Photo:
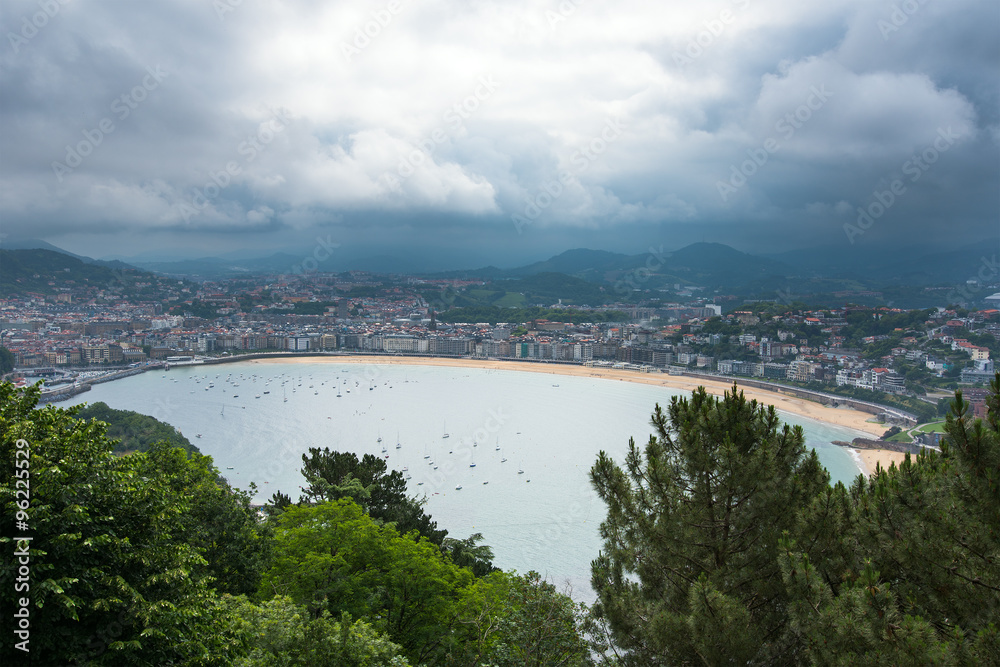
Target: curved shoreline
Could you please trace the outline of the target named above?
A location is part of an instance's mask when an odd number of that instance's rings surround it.
[[[250,360],[249,364],[291,363],[296,364],[331,363],[365,365],[394,365],[455,367],[513,371],[625,381],[658,386],[689,392],[703,385],[708,393],[718,396],[731,389],[733,384],[715,380],[603,367],[589,367],[576,364],[554,364],[536,363],[528,364],[512,361],[485,359],[419,357],[393,357],[370,355],[346,355],[314,357],[288,357]],[[835,408],[759,388],[741,387],[737,379],[736,384],[747,397],[800,416],[841,426],[874,435],[881,435],[885,429],[884,425],[868,422],[870,414],[847,408]]]
[[[452,367],[515,371],[633,382],[689,392],[702,385],[711,395],[720,396],[732,388],[732,384],[715,380],[603,367],[590,367],[574,364],[525,363],[491,359],[417,357],[401,357],[374,355],[325,356],[259,358],[245,362],[252,364],[290,363],[295,364],[333,363],[361,365],[387,365]],[[792,414],[877,436],[884,432],[885,425],[869,422],[870,414],[849,408],[836,408],[760,388],[741,387],[737,379],[736,385],[748,398]],[[849,448],[855,461],[860,462],[859,469],[866,476],[874,469],[876,460],[885,468],[898,459],[899,453],[885,450],[860,450]]]

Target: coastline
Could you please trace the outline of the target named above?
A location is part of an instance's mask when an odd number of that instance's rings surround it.
[[[720,397],[731,388],[733,384],[709,379],[676,376],[660,373],[644,373],[630,370],[601,367],[589,367],[572,364],[528,364],[512,361],[467,358],[393,357],[354,355],[339,357],[282,358],[253,360],[247,363],[337,363],[348,364],[444,366],[541,373],[556,375],[593,378],[633,382],[664,387],[689,392],[703,385],[709,393]],[[875,435],[881,435],[885,429],[883,425],[868,422],[870,414],[847,408],[834,408],[798,398],[757,388],[740,387],[737,380],[737,385],[749,399],[755,399],[761,403],[772,404],[777,408],[797,415],[830,423]]]
[[[526,363],[507,360],[460,357],[439,357],[368,355],[262,355],[249,359],[231,358],[215,361],[207,365],[222,363],[286,363],[299,364],[332,363],[362,365],[383,365],[436,366],[516,371],[623,381],[660,386],[688,393],[702,385],[709,394],[720,397],[732,387],[732,383],[708,378],[642,372],[626,369],[563,363]],[[736,384],[746,397],[795,415],[851,429],[874,436],[880,436],[884,431],[884,425],[868,421],[871,414],[847,407],[836,408],[763,388],[740,386],[737,379]],[[886,469],[893,463],[900,464],[904,456],[901,452],[844,447],[850,454],[860,471],[869,476],[877,463]],[[154,370],[154,368],[131,369],[128,375]],[[116,374],[112,377],[102,378],[97,382],[105,382],[125,376]],[[54,402],[64,400],[69,396],[60,396],[49,399]]]
[[[689,393],[699,386],[704,386],[708,393],[719,397],[731,388],[732,384],[710,379],[675,376],[659,373],[644,373],[631,370],[602,367],[589,367],[572,364],[529,364],[512,361],[489,359],[417,357],[393,357],[370,355],[259,358],[245,362],[252,364],[290,363],[297,364],[331,363],[363,365],[385,365],[438,366],[541,373],[557,375],[624,381],[660,386]],[[779,393],[758,388],[740,387],[737,380],[737,385],[746,397],[795,415],[852,429],[879,437],[885,430],[885,425],[869,422],[870,414],[847,408],[835,408]],[[862,450],[846,447],[866,477],[874,470],[876,462],[887,468],[893,462],[900,463],[903,457],[902,453],[886,450]]]
[[[882,449],[852,449],[852,450],[857,452],[863,464],[864,471],[866,476],[870,476],[874,471],[877,463],[883,468],[888,469],[893,462],[897,467],[905,460],[906,453]]]

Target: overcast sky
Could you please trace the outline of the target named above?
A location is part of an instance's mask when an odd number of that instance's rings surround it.
[[[502,264],[585,245],[637,253],[660,243],[670,249],[700,239],[757,252],[827,244],[846,248],[921,242],[940,245],[1000,237],[1000,4],[992,0],[733,0],[706,2],[412,0],[408,1],[196,0],[171,2],[4,0],[0,57],[0,223],[7,238],[32,237],[87,255],[266,253],[327,239],[349,252],[415,253]]]

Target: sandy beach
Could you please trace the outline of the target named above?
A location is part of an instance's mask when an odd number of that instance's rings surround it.
[[[253,364],[285,363],[306,364],[327,363],[350,364],[446,366],[468,368],[497,369],[624,381],[663,386],[671,389],[689,392],[703,385],[710,394],[720,396],[732,387],[731,383],[685,376],[675,376],[659,373],[644,373],[630,370],[565,364],[532,363],[485,359],[345,355],[322,357],[278,357],[271,359],[259,359],[247,362]],[[886,429],[885,425],[869,422],[870,414],[847,408],[835,408],[798,398],[757,388],[741,388],[747,398],[773,405],[778,409],[801,416],[857,430],[879,437]],[[902,453],[887,450],[857,450],[868,472],[874,470],[876,460],[884,467],[888,467],[891,461],[902,461]]]
[[[865,473],[869,475],[873,473],[877,462],[884,468],[888,468],[894,462],[898,467],[903,461],[905,457],[904,453],[891,450],[879,449],[855,449],[859,456],[865,469]]]

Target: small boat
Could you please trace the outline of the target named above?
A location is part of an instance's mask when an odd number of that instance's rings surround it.
[[[199,433],[197,434],[196,435],[197,438],[201,438],[203,436]]]
[[[263,394],[266,394],[264,395],[271,393],[268,391],[264,391]]]
[[[449,438],[450,436],[446,428],[446,424],[445,422],[444,430],[442,438]]]
[[[486,480],[481,483],[484,485],[488,485],[488,480]]]
[[[232,470],[235,468],[232,466],[228,466],[227,468],[228,470]]]
[[[505,457],[501,459],[501,463],[505,463],[507,461],[507,457],[506,459]]]
[[[254,398],[259,399],[261,397],[260,394],[258,394],[254,396],[256,397]]]
[[[463,488],[460,484],[456,486],[456,490],[461,490]]]

